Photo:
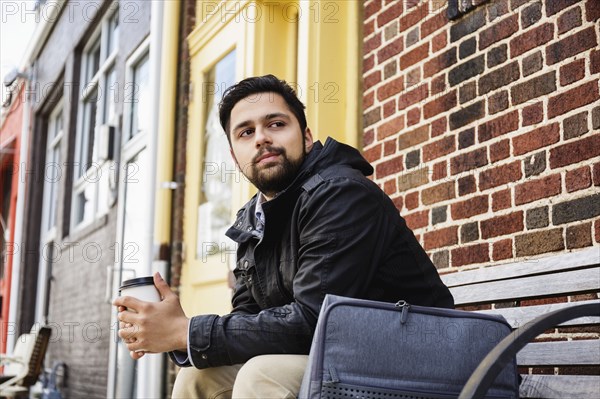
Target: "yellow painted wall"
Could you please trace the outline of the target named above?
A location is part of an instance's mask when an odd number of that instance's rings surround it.
[[[360,97],[361,67],[361,23],[362,1],[300,1],[304,18],[300,21],[299,54],[299,82],[303,85],[302,99],[306,106],[307,119],[309,125],[318,138],[322,140],[329,136],[358,148],[362,112],[359,101]]]

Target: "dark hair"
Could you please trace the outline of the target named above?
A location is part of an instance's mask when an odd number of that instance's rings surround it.
[[[231,141],[229,132],[231,112],[234,106],[241,100],[254,94],[270,92],[278,94],[282,96],[290,110],[298,120],[302,134],[303,136],[306,129],[307,124],[304,110],[304,106],[297,96],[293,88],[286,82],[270,74],[265,76],[251,77],[243,80],[231,86],[224,92],[223,97],[219,105],[219,113],[220,123],[224,130],[229,141]]]

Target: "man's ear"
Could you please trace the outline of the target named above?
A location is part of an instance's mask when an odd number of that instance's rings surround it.
[[[305,140],[305,152],[309,152],[312,148],[314,142],[313,139],[312,133],[309,127],[306,127],[304,134]]]

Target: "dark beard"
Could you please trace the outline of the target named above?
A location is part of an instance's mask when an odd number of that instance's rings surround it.
[[[261,192],[266,196],[271,198],[288,187],[293,181],[297,175],[298,171],[304,160],[305,153],[298,159],[292,160],[288,158],[285,148],[281,147],[274,147],[268,146],[256,155],[251,166],[251,178],[247,176],[252,184]],[[275,165],[260,169],[257,168],[256,160],[266,152],[278,154],[282,157],[282,162]]]

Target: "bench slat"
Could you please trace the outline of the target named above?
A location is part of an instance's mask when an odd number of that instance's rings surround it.
[[[585,250],[553,256],[537,259],[532,259],[519,262],[481,268],[442,275],[442,279],[447,286],[452,287],[468,284],[472,284],[489,281],[516,278],[540,274],[565,271],[588,266],[600,265],[600,247],[594,247]]]
[[[598,397],[600,390],[600,376],[589,376],[549,375],[522,375],[523,380],[520,386],[520,398],[553,398],[576,399],[591,398]]]
[[[476,312],[484,314],[502,314],[513,328],[523,326],[543,314],[585,303],[592,303],[600,305],[600,247],[597,246],[579,251],[550,256],[544,255],[539,257],[518,262],[450,273],[440,276],[450,289],[457,305],[469,305],[517,301],[521,300],[574,295],[585,293],[596,293],[595,299],[565,303],[544,304],[532,306],[501,308]],[[529,343],[517,355],[517,365],[526,367],[561,366],[579,366],[600,365],[600,340],[596,339]],[[600,376],[562,375],[526,375],[520,387],[520,397],[525,398],[600,398]],[[559,326],[600,325],[600,317],[584,317],[566,322]]]
[[[551,274],[526,277],[512,280],[492,281],[475,285],[459,286],[450,288],[456,304],[466,304],[492,302],[564,294],[574,294],[580,292],[592,291],[600,289],[600,266],[591,268]]]
[[[517,364],[520,366],[554,366],[577,365],[596,365],[600,364],[600,340],[596,339],[590,340],[543,342],[536,342],[526,345],[517,355]]]
[[[512,328],[517,328],[526,324],[536,318],[542,315],[553,311],[578,305],[591,303],[595,303],[600,305],[600,299],[581,302],[573,302],[530,306],[522,307],[506,308],[487,310],[477,311],[477,313],[502,315],[508,322]],[[561,326],[587,325],[592,324],[600,324],[600,317],[583,317],[571,320],[559,325]]]

